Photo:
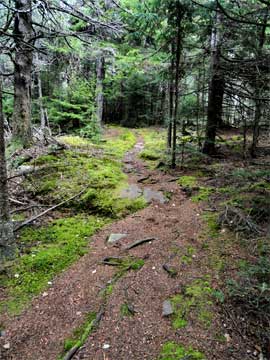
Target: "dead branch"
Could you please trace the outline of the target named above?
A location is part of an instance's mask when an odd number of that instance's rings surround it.
[[[136,241],[133,243],[127,246],[124,250],[129,250],[136,247],[148,242],[153,241],[158,239],[154,237],[150,237],[152,238],[147,238]]]
[[[58,208],[71,201],[77,197],[81,195],[86,191],[87,187],[80,192],[68,199],[63,201],[60,203],[49,208],[37,215],[23,222],[14,229],[14,233],[15,232],[27,225],[28,225],[39,218],[45,215],[49,212]]]
[[[263,230],[256,224],[251,220],[250,216],[246,215],[243,211],[234,207],[228,206],[226,206],[225,211],[220,214],[219,218],[219,222],[221,226],[226,226],[232,229],[237,232],[243,232],[247,234],[262,234]]]
[[[23,205],[21,206],[25,205],[29,205],[28,204],[12,198],[9,198],[9,201],[13,203],[19,205]]]

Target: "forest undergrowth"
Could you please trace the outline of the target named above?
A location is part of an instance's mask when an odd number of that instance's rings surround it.
[[[269,357],[270,309],[270,264],[269,257],[270,249],[268,221],[270,213],[269,195],[270,189],[269,182],[270,178],[268,156],[251,161],[242,159],[238,137],[230,132],[224,133],[217,158],[210,158],[197,151],[197,144],[190,143],[183,149],[179,148],[179,163],[173,172],[169,167],[169,158],[166,154],[165,130],[147,129],[129,130],[118,127],[109,127],[102,142],[95,144],[85,139],[71,135],[58,138],[59,143],[64,145],[63,149],[48,149],[18,166],[29,166],[32,170],[19,185],[26,190],[26,198],[39,205],[38,210],[67,200],[63,206],[21,230],[18,237],[19,250],[16,259],[8,263],[1,271],[1,313],[8,312],[11,317],[25,309],[33,297],[41,293],[45,297],[56,276],[91,250],[91,236],[106,225],[144,208],[147,204],[143,196],[133,199],[124,199],[120,197],[121,190],[127,186],[128,177],[122,169],[124,155],[131,150],[140,138],[145,144],[137,156],[145,162],[147,168],[163,176],[170,174],[188,199],[202,208],[202,226],[198,240],[199,246],[189,245],[184,252],[177,248],[172,251],[183,266],[191,269],[198,266],[206,271],[189,283],[177,293],[172,293],[169,299],[173,308],[171,323],[173,331],[180,331],[194,321],[199,322],[203,328],[211,328],[216,320],[215,308],[227,327],[216,333],[216,341],[226,345],[230,354],[237,356],[236,342],[241,341],[241,348],[248,344],[247,359],[258,356]],[[180,356],[190,359],[205,359],[204,349],[196,349],[188,344],[178,343],[169,339],[160,349],[159,360],[177,360]],[[83,345],[92,331],[97,314],[91,311],[82,325],[64,342],[64,355],[74,347]],[[128,269],[137,270],[145,264],[143,259],[127,258],[125,263],[116,264],[123,275]],[[19,224],[35,214],[29,208],[24,211],[14,212],[14,220]],[[122,317],[135,316],[128,304],[124,303],[121,307]],[[107,284],[105,298],[114,292],[114,284]],[[178,273],[171,267],[168,272],[172,278]],[[194,262],[198,251],[203,251],[198,263]],[[171,194],[166,191],[166,195],[170,201]],[[6,324],[1,324],[3,332]]]

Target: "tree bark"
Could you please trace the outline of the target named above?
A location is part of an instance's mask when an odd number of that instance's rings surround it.
[[[172,126],[172,160],[171,167],[174,169],[176,166],[176,153],[177,133],[177,126],[178,108],[179,94],[180,66],[180,62],[182,47],[181,26],[181,22],[183,14],[182,13],[181,4],[177,3],[177,30],[176,43],[175,66],[175,89],[174,104],[174,108]]]
[[[33,61],[33,51],[32,42],[33,32],[32,27],[31,0],[15,0],[15,8],[18,10],[15,16],[13,33],[16,46],[16,50],[14,62],[14,102],[13,125],[13,137],[21,142],[24,147],[28,147],[31,143],[32,139],[31,122],[31,73]]]
[[[9,211],[8,191],[7,178],[7,174],[5,154],[5,148],[4,125],[3,103],[2,98],[2,81],[0,78],[0,262],[8,258],[12,258],[15,252],[14,240],[13,227]]]
[[[262,102],[260,99],[262,96],[262,80],[263,82],[262,76],[259,72],[256,77],[255,83],[255,87],[254,96],[258,98],[255,101],[255,111],[253,127],[253,134],[252,143],[250,149],[250,153],[252,157],[255,157],[259,138],[260,130],[260,123],[262,112]],[[257,55],[258,61],[260,61],[260,59],[263,53],[263,48],[265,43],[266,37],[266,32],[269,10],[267,6],[262,28],[259,37],[259,45]]]
[[[211,37],[211,77],[209,85],[207,119],[205,138],[203,149],[203,153],[210,155],[213,155],[215,152],[215,144],[216,132],[217,128],[222,122],[222,113],[224,90],[225,84],[223,71],[221,67],[220,31],[219,27],[221,24],[221,14],[216,12],[216,17],[215,24],[213,27]]]
[[[103,83],[105,76],[105,60],[103,56],[101,56],[103,55],[99,56],[97,60],[96,75],[96,115],[97,123],[100,129],[102,128],[103,112],[104,99],[103,88]]]
[[[169,90],[169,122],[168,126],[167,143],[168,148],[171,148],[172,142],[172,123],[173,119],[174,99],[174,87],[175,73],[174,69],[175,61],[174,62],[175,50],[174,43],[172,43],[171,48],[171,62],[170,71]]]

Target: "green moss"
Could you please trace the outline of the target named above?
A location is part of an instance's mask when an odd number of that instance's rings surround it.
[[[90,312],[86,317],[82,325],[73,331],[73,333],[70,338],[66,339],[64,342],[64,353],[68,352],[71,349],[75,346],[81,347],[85,342],[94,328],[94,322],[96,318],[96,313],[92,312]],[[65,356],[60,356],[60,360],[61,359]]]
[[[192,262],[193,256],[196,250],[191,246],[190,246],[186,248],[185,251],[184,255],[181,256],[181,263],[188,265],[189,264]]]
[[[23,144],[21,140],[12,138],[12,141],[9,142],[7,146],[6,153],[7,158],[8,158],[17,151],[23,149]]]
[[[105,215],[113,218],[117,218],[122,217],[130,213],[138,211],[146,206],[146,202],[144,198],[140,197],[135,199],[121,198],[119,194],[121,189],[116,188],[113,192],[110,190],[100,189],[102,190],[91,189],[81,198],[81,202],[80,206],[84,208],[94,209],[96,211]],[[122,187],[120,183],[121,188],[125,186],[124,183]]]
[[[216,270],[218,272],[222,271],[224,270],[226,265],[225,261],[222,257],[221,255],[213,253],[209,257],[209,264],[210,268]]]
[[[198,186],[197,182],[197,178],[194,176],[182,176],[177,182],[179,185],[187,188],[193,188]]]
[[[214,193],[215,191],[215,189],[210,187],[200,187],[198,193],[191,198],[193,202],[197,202],[210,200],[209,199],[210,195]]]
[[[144,264],[144,260],[142,259],[129,256],[130,257],[120,258],[111,258],[108,260],[110,264],[117,267],[117,270],[113,278],[110,282],[108,282],[106,286],[100,293],[101,296],[106,299],[112,294],[114,287],[115,283],[130,270],[139,270]]]
[[[131,312],[129,307],[128,304],[125,303],[121,305],[120,309],[120,313],[122,317],[129,317],[134,315],[134,313],[132,311]]]
[[[21,243],[29,244],[27,248],[27,253],[18,258],[10,271],[9,276],[4,279],[5,286],[7,287],[9,298],[8,302],[1,304],[11,310],[16,302],[18,311],[32,296],[37,294],[48,286],[48,281],[51,281],[56,274],[65,269],[87,251],[88,238],[96,231],[102,227],[107,221],[102,218],[80,215],[75,217],[56,220],[47,227],[43,227],[38,229],[30,228],[23,231],[20,238]]]
[[[62,136],[57,139],[59,142],[72,147],[77,148],[86,148],[86,149],[95,147],[94,146],[94,144],[90,141],[86,139],[79,136],[69,135],[65,136]]]
[[[13,214],[12,216],[12,220],[15,221],[24,221],[25,219],[25,215],[21,213],[17,213],[19,214]]]
[[[108,138],[104,144],[100,147],[105,151],[105,155],[109,155],[114,157],[118,159],[122,159],[125,154],[128,150],[132,149],[136,143],[136,136],[132,133],[134,132],[122,128],[122,134],[116,138]]]
[[[158,162],[156,161],[161,160],[165,157],[166,145],[166,136],[165,131],[158,131],[150,129],[140,129],[139,132],[143,137],[144,141],[144,148],[140,153],[139,155],[141,158],[150,162]]]
[[[193,360],[206,360],[206,358],[202,353],[198,351],[193,349],[192,347],[186,348],[182,345],[178,344],[174,342],[168,342],[163,345],[160,356],[159,356],[158,360],[178,360],[182,359]]]
[[[173,306],[174,312],[172,322],[174,329],[178,329],[186,326],[188,322],[189,316],[192,312],[200,322],[206,326],[209,326],[211,323],[212,315],[211,311],[213,290],[211,288],[208,281],[201,279],[197,279],[187,286],[182,294],[178,294],[172,297],[171,300]]]
[[[206,212],[203,214],[203,218],[207,226],[205,235],[212,237],[210,238],[215,238],[219,236],[220,230],[220,226],[218,221],[218,217],[219,217],[218,213],[212,213]]]
[[[40,156],[36,159],[31,162],[35,165],[38,165],[49,164],[59,160],[59,158],[57,156],[49,154],[45,155]]]

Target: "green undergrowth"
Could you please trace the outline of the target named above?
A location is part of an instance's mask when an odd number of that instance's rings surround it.
[[[213,290],[210,286],[209,281],[205,279],[198,279],[195,280],[184,288],[181,294],[176,294],[171,298],[171,302],[173,306],[174,313],[172,319],[172,324],[174,329],[179,329],[184,327],[188,324],[189,318],[192,314],[199,322],[205,326],[209,326],[211,324],[212,316],[211,308],[213,304]]]
[[[166,134],[164,130],[158,130],[140,129],[139,132],[142,136],[144,140],[144,149],[140,152],[139,156],[143,159],[149,162],[150,165],[155,167],[158,163],[159,161],[164,160],[166,149]]]
[[[185,175],[180,177],[177,181],[178,184],[182,187],[190,191],[191,196],[192,194],[191,199],[192,201],[197,203],[201,201],[208,201],[211,195],[216,192],[216,189],[212,187],[199,186],[198,181],[198,177],[200,176],[189,175]]]
[[[14,262],[7,272],[1,275],[2,282],[7,294],[7,299],[1,303],[1,308],[18,314],[31,298],[48,287],[55,275],[67,268],[88,250],[88,239],[96,231],[113,219],[125,216],[146,206],[146,202],[142,196],[136,199],[126,199],[121,198],[121,190],[127,186],[127,176],[123,173],[121,160],[125,152],[132,148],[136,142],[136,137],[130,130],[118,128],[116,136],[112,136],[99,144],[94,144],[89,141],[78,136],[68,136],[57,139],[70,147],[68,149],[55,151],[44,154],[30,162],[36,167],[36,171],[27,176],[23,184],[29,195],[42,204],[50,206],[68,200],[64,205],[62,211],[62,217],[76,212],[77,216],[69,217],[64,217],[39,228],[29,227],[20,233],[20,256]],[[128,264],[122,264],[121,271],[125,271]],[[135,264],[131,264],[131,268],[137,267]]]
[[[181,257],[181,263],[187,265],[191,263],[194,255],[196,251],[192,246],[188,246],[184,251],[184,253]]]
[[[24,253],[14,263],[8,274],[2,279],[8,293],[8,300],[2,303],[1,307],[13,312],[18,313],[26,302],[30,300],[32,296],[37,294],[48,287],[48,283],[52,280],[55,275],[64,270],[80,257],[86,253],[89,237],[106,224],[109,220],[94,216],[79,215],[74,217],[59,219],[54,221],[47,226],[39,228],[27,228],[21,234],[20,241],[24,248]]]
[[[164,344],[162,348],[161,353],[158,359],[159,360],[189,360],[206,360],[206,357],[200,352],[190,347],[187,348],[180,344],[171,341]]]
[[[121,162],[106,155],[96,158],[90,154],[83,154],[76,151],[69,150],[63,152],[57,156],[47,155],[39,158],[33,162],[37,165],[47,165],[47,167],[41,167],[39,171],[30,177],[25,181],[25,185],[28,191],[33,195],[38,197],[45,203],[57,203],[66,200],[79,193],[84,192],[82,194],[65,205],[81,211],[93,212],[114,218],[121,217],[147,206],[145,201],[142,196],[136,199],[121,198],[120,194],[122,189],[127,186],[127,176],[123,173]],[[115,146],[118,146],[116,142]]]
[[[177,181],[177,182],[180,186],[192,189],[192,188],[197,187],[198,187],[197,177],[196,176],[192,176],[186,175],[185,176],[181,176]]]
[[[113,156],[114,157],[118,159],[120,159],[124,156],[126,152],[134,147],[136,143],[136,137],[133,133],[133,132],[126,129],[120,128],[117,129],[121,131],[121,134],[116,138],[107,138],[105,142],[101,145],[101,148],[105,151],[105,155]]]
[[[61,136],[56,139],[59,141],[59,142],[74,148],[87,149],[91,149],[96,146],[95,145],[94,143],[87,139],[83,138],[79,136],[73,135],[64,135],[66,136]]]

